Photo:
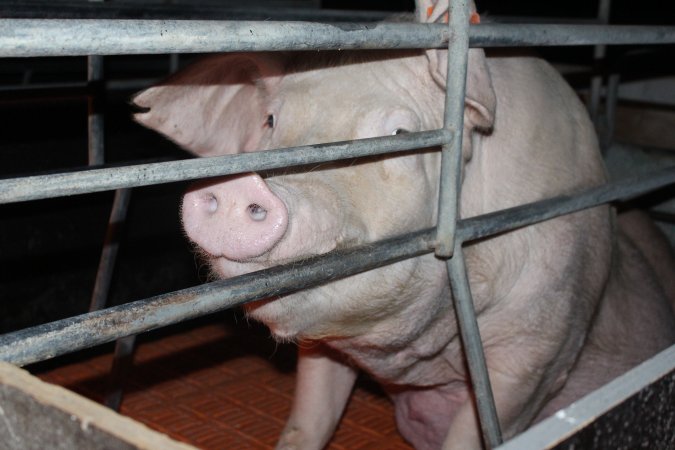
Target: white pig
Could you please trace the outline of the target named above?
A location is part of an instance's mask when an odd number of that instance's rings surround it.
[[[616,233],[610,208],[606,205],[465,245],[467,267],[501,426],[507,438],[675,341],[675,329],[663,288],[633,242],[624,233]],[[291,415],[280,439],[279,448],[320,449],[331,439],[360,369],[378,380],[394,401],[400,433],[418,449],[470,449],[482,447],[474,403],[454,313],[445,262],[427,255],[284,297],[255,302],[245,307],[248,315],[265,323],[278,340],[301,342],[296,392]],[[201,157],[436,129],[442,127],[446,51],[424,51],[225,54],[208,58],[135,97],[135,104],[148,110],[135,118]],[[200,183],[185,195],[181,213],[187,236],[199,246],[216,274],[229,277],[360,243],[367,243],[436,224],[440,153],[423,151],[411,154],[320,165],[307,172],[289,170],[263,176],[252,173]],[[605,173],[593,130],[579,99],[553,68],[535,57],[485,57],[483,50],[471,50],[465,103],[461,216],[470,217],[604,183]]]

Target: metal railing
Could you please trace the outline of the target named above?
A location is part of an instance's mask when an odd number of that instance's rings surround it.
[[[444,48],[448,47],[453,32],[444,24],[376,23],[336,23],[332,24],[297,22],[142,20],[101,20],[85,19],[63,20],[35,19],[0,19],[0,57],[69,56],[254,51]],[[602,44],[662,44],[675,43],[675,34],[672,26],[626,26],[531,24],[526,26],[514,24],[482,24],[469,27],[469,47],[553,46],[593,45]]]
[[[464,220],[456,220],[460,187],[458,174],[461,167],[461,134],[467,47],[480,47],[675,43],[675,27],[576,25],[535,25],[489,24],[468,26],[466,1],[454,1],[451,25],[386,23],[370,24],[344,23],[332,24],[280,22],[185,21],[0,19],[0,57],[15,57],[196,52],[355,49],[449,48],[448,85],[444,129],[403,135],[192,160],[103,168],[0,180],[0,204],[262,170],[438,146],[442,146],[442,181],[437,228],[419,231],[363,247],[333,252],[303,261],[93,312],[0,336],[0,359],[22,365],[111,341],[262,298],[288,293],[431,252],[447,259],[462,338],[479,407],[480,420],[487,445],[497,447],[501,439],[461,249],[462,243],[612,201],[626,199],[675,183],[675,167],[640,178],[590,189],[574,196],[564,196]]]

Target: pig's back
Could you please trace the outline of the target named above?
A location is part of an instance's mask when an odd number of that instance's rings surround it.
[[[543,418],[580,397],[600,387],[640,363],[675,343],[675,318],[672,311],[672,291],[672,272],[675,262],[666,241],[655,236],[654,224],[642,213],[632,212],[623,217],[619,216],[617,242],[613,267],[609,282],[590,332],[587,343],[565,387],[547,406],[538,417]],[[657,271],[653,265],[655,255],[662,257]],[[666,247],[656,247],[661,243]]]
[[[482,139],[481,148],[474,152],[474,159],[467,164],[466,191],[471,192],[482,192],[482,204],[465,210],[471,215],[488,212],[553,196],[606,182],[606,174],[594,130],[584,106],[571,88],[554,68],[539,58],[528,56],[509,56],[490,56],[487,61],[497,100],[494,128],[491,133]]]

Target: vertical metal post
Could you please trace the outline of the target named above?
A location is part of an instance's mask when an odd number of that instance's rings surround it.
[[[593,64],[594,75],[591,80],[591,85],[589,102],[588,107],[590,117],[600,134],[604,133],[600,115],[600,101],[602,92],[603,74],[602,68],[606,54],[606,45],[594,45]],[[598,20],[605,25],[609,22],[609,17],[611,0],[599,0],[598,13]]]
[[[596,74],[591,81],[591,94],[589,107],[591,118],[595,121],[598,113],[602,84],[602,74]],[[611,0],[600,0],[598,8],[598,19],[602,24],[607,24],[609,20],[609,15]],[[596,65],[604,59],[606,52],[606,45],[595,45],[593,57]]]
[[[607,126],[602,144],[602,148],[605,149],[609,147],[613,140],[615,130],[616,110],[617,106],[620,77],[619,73],[613,73],[609,75],[606,91],[606,126]]]
[[[130,189],[120,189],[116,191],[107,228],[103,246],[89,310],[94,311],[104,308],[107,303],[112,276],[119,247],[119,239],[120,233],[126,218],[131,191]]]
[[[119,239],[121,230],[126,218],[131,191],[131,189],[118,189],[115,194],[91,299],[89,310],[94,311],[104,308],[108,300],[110,289],[110,285],[119,247]],[[88,58],[88,85],[90,91],[88,98],[88,154],[89,166],[101,165],[105,163],[104,142],[104,84],[103,56],[91,55]],[[119,409],[122,396],[121,382],[128,368],[135,343],[135,337],[131,336],[117,341],[109,383],[109,391],[104,403],[115,410]]]
[[[448,50],[446,92],[444,122],[444,127],[453,133],[453,140],[448,144],[444,145],[442,149],[440,189],[439,196],[437,233],[435,254],[443,259],[452,256],[454,249],[455,232],[458,215],[458,207],[462,168],[462,140],[465,86],[467,70],[469,35],[468,37],[470,15],[469,4],[467,0],[452,0],[449,6],[449,24],[451,37]]]
[[[466,270],[461,241],[457,240],[456,247],[452,258],[447,261],[447,265],[459,329],[476,399],[480,425],[482,430],[484,442],[490,449],[499,446],[502,442],[502,437],[482,344]]]
[[[103,82],[103,57],[98,55],[90,55],[87,60],[87,75],[89,88],[88,105],[88,145],[89,165],[101,165],[104,161],[104,120],[102,108]]]
[[[171,53],[169,59],[169,73],[175,73],[179,68],[179,54],[175,53]]]
[[[455,238],[456,224],[459,214],[459,203],[462,179],[462,144],[469,43],[470,4],[468,0],[451,0],[449,6],[449,23],[451,40],[448,47],[446,94],[444,121],[444,127],[453,133],[453,140],[442,147],[442,153],[439,207],[435,253],[438,258],[449,258],[447,264],[458,323],[475,395],[484,442],[490,448],[498,446],[502,441],[501,433],[473,304],[460,241]]]
[[[119,232],[126,216],[130,193],[128,189],[116,191],[96,277],[89,310],[94,311],[102,308],[106,305],[113,271],[118,250],[118,244]],[[91,55],[88,59],[88,82],[90,91],[88,98],[88,136],[89,166],[101,165],[105,163],[104,142],[104,115],[103,106],[105,94],[103,84],[104,80],[103,56]]]
[[[104,400],[104,404],[111,409],[115,411],[119,411],[123,394],[123,382],[132,364],[132,359],[135,348],[136,338],[136,334],[117,339],[116,343],[113,362],[108,382],[108,391]]]

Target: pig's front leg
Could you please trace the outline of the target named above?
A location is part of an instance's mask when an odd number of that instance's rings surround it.
[[[320,449],[324,447],[332,436],[341,417],[354,385],[357,375],[357,370],[333,357],[330,351],[322,346],[314,348],[299,350],[299,355],[295,394],[290,417],[284,429],[277,445],[277,449]]]

